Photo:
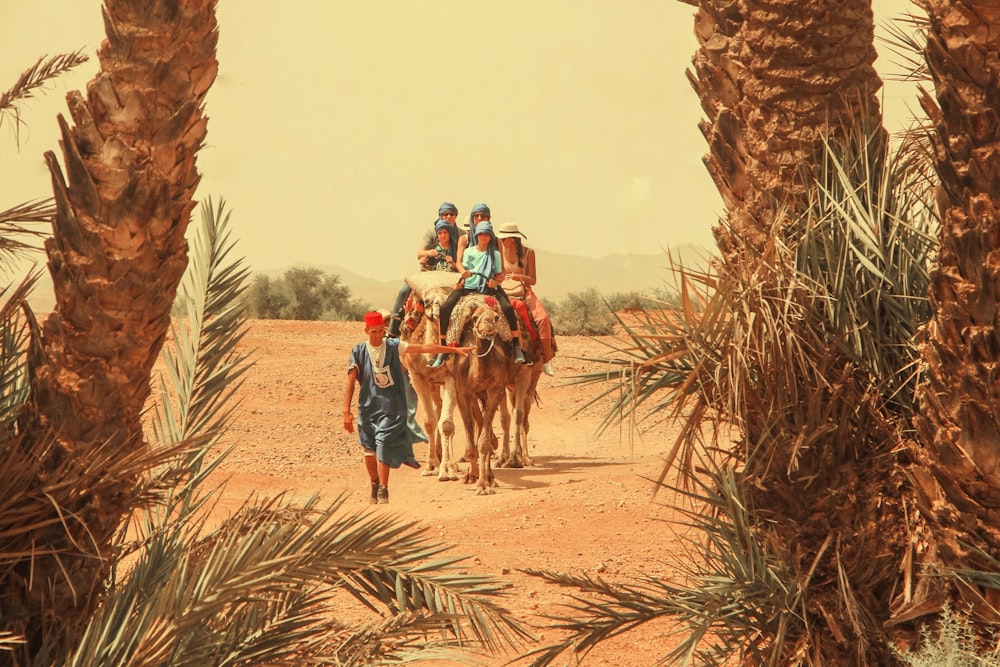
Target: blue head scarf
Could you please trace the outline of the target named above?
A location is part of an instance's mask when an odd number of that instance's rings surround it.
[[[435,236],[439,229],[439,225],[443,224],[448,226],[450,243],[449,253],[453,259],[457,256],[457,247],[459,235],[459,229],[457,223],[453,224],[443,220],[442,217],[445,213],[454,213],[457,217],[458,211],[456,205],[449,201],[445,201],[440,204],[438,212],[438,217],[435,223]]]
[[[479,234],[488,233],[491,237],[487,251],[489,259],[488,264],[490,275],[499,272],[499,267],[495,266],[494,259],[494,252],[498,251],[498,242],[491,223],[492,222],[488,221],[482,221],[476,226],[475,233],[477,238]]]
[[[435,224],[434,230],[435,236],[442,229],[447,229],[449,233],[449,246],[446,250],[453,260],[457,257],[458,233],[457,225],[452,224],[445,220],[439,218]]]
[[[469,222],[468,243],[469,247],[475,246],[477,242],[476,238],[477,234],[476,225],[473,221],[473,216],[477,213],[484,213],[487,217],[491,217],[491,212],[489,206],[485,203],[477,203],[472,208],[469,215]],[[498,249],[498,247],[495,235],[494,234],[490,244],[491,249]]]
[[[481,221],[476,228],[476,236],[483,233],[487,233],[491,235],[492,239],[496,238],[490,221]]]

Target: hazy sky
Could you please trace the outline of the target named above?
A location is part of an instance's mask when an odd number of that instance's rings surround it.
[[[612,253],[658,253],[673,244],[694,243],[713,249],[711,229],[722,212],[721,201],[701,161],[707,147],[697,125],[703,114],[684,73],[696,49],[692,7],[675,0],[294,0],[279,5],[265,0],[220,0],[219,76],[207,100],[208,139],[198,161],[203,178],[197,197],[226,198],[240,253],[259,271],[304,263],[337,265],[374,279],[395,279],[413,268],[419,238],[432,226],[440,201],[455,201],[464,220],[474,202],[488,202],[495,222],[517,222],[533,246],[553,252],[599,257]],[[56,113],[65,113],[65,91],[83,88],[97,69],[96,51],[104,32],[97,0],[36,0],[0,3],[0,90],[5,90],[38,56],[81,49],[93,59],[24,107],[19,151],[9,121],[0,126],[0,209],[52,193],[41,153],[57,148]],[[890,130],[900,129],[914,98],[912,85],[887,84],[885,106]],[[907,0],[876,0],[879,23],[907,9]],[[881,47],[880,71],[896,70],[886,47]]]

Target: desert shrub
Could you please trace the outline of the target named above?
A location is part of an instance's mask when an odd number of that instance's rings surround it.
[[[635,291],[629,292],[620,292],[609,295],[605,299],[608,308],[614,312],[631,311],[640,310],[644,307],[646,300],[640,292]]]
[[[554,328],[558,333],[568,335],[610,335],[614,330],[615,319],[607,303],[601,296],[596,289],[592,288],[582,293],[571,293],[553,308],[549,310],[549,304],[543,301],[547,309]]]
[[[327,274],[316,268],[292,268],[276,279],[261,275],[255,276],[247,292],[247,306],[252,317],[262,319],[311,320],[360,320],[367,309],[366,305],[352,297],[350,288],[340,282],[339,276]]]
[[[923,627],[921,634],[921,648],[916,651],[902,652],[892,647],[902,662],[908,667],[993,667],[1000,664],[1000,649],[993,640],[991,647],[984,647],[981,642],[971,621],[967,615],[955,614],[946,606],[940,616],[935,633],[927,626]]]

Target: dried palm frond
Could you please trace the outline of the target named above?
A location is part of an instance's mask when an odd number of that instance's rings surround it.
[[[894,63],[901,71],[897,74],[891,74],[885,77],[889,80],[902,81],[930,81],[930,76],[923,53],[927,40],[927,30],[929,23],[926,14],[922,16],[908,12],[895,17],[884,25],[889,36],[882,39],[890,51],[896,55],[900,60]]]
[[[681,474],[675,492],[696,502],[687,522],[705,537],[691,548],[695,566],[684,583],[646,582],[646,590],[608,587],[577,578],[545,573],[547,580],[581,588],[574,611],[559,623],[570,639],[537,653],[548,661],[570,648],[583,653],[593,644],[657,615],[680,620],[690,635],[670,659],[700,657],[707,665],[721,653],[752,656],[752,662],[781,661],[800,651],[850,663],[887,652],[884,625],[891,596],[904,594],[899,570],[889,564],[905,550],[908,526],[898,499],[904,483],[894,447],[913,410],[918,329],[929,318],[927,265],[936,251],[931,172],[921,140],[903,141],[888,159],[866,150],[879,144],[863,135],[843,146],[828,146],[828,156],[811,187],[808,210],[790,221],[777,210],[772,235],[752,262],[718,263],[714,274],[678,270],[682,306],[656,308],[625,322],[605,371],[574,378],[578,382],[611,382],[600,398],[613,400],[603,427],[643,409],[643,419],[660,412],[680,421],[680,436],[667,448],[666,463],[657,482],[663,486],[674,464]],[[641,613],[621,601],[641,601]]]
[[[49,81],[77,66],[89,60],[79,49],[71,53],[58,55],[50,57],[42,56],[31,66],[20,75],[12,87],[0,94],[0,126],[7,114],[12,115],[15,123],[15,139],[21,122],[18,102],[32,98],[37,91]]]
[[[811,570],[797,575],[763,545],[767,544],[741,496],[739,474],[731,467],[720,468],[708,462],[706,477],[696,481],[697,491],[674,490],[689,500],[682,536],[693,526],[700,536],[682,538],[685,558],[674,558],[681,574],[677,582],[657,577],[643,577],[631,584],[613,584],[584,575],[574,576],[548,571],[530,570],[526,572],[558,585],[578,589],[564,616],[546,616],[553,624],[545,626],[568,633],[562,641],[526,654],[535,657],[532,666],[546,666],[570,650],[580,659],[599,642],[660,619],[678,621],[667,634],[684,638],[659,660],[664,663],[718,665],[737,657],[739,664],[756,664],[771,664],[788,649],[785,643],[791,629],[801,629],[806,621],[802,596],[813,574]]]
[[[27,202],[6,210],[0,211],[0,269],[9,270],[20,259],[41,249],[41,244],[35,242],[48,236],[47,228],[33,225],[51,224],[55,211],[54,201],[50,198]]]

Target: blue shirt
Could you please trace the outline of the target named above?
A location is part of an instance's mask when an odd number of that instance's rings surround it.
[[[463,268],[473,273],[465,279],[464,288],[484,293],[487,288],[486,281],[492,279],[499,272],[502,265],[499,251],[487,249],[485,252],[480,250],[475,246],[467,248],[463,256]]]

